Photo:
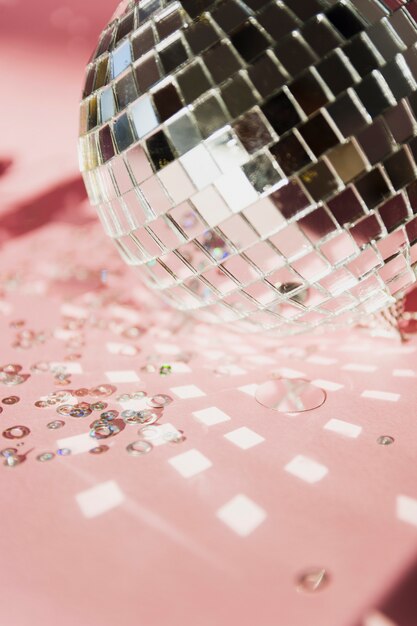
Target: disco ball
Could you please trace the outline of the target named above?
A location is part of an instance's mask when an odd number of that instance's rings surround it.
[[[285,335],[327,323],[351,324],[393,304],[416,283],[417,251],[417,181],[417,1],[398,0],[143,0],[123,2],[102,34],[87,70],[81,113],[79,148],[81,168],[90,199],[96,208],[104,228],[128,264],[139,267],[147,283],[176,308],[192,312],[202,320],[227,322],[247,330],[274,329]]]

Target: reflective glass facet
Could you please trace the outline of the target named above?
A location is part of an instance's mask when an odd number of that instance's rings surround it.
[[[127,262],[141,267],[143,278],[170,303],[207,321],[228,321],[245,330],[274,329],[285,335],[303,331],[327,322],[349,324],[392,304],[415,284],[417,188],[417,14],[411,3],[398,0],[282,0],[197,0],[128,0],[103,32],[87,71],[80,112],[80,163],[91,202],[96,206],[110,236]]]

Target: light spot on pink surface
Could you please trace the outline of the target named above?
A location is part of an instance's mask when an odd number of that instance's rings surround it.
[[[184,399],[188,398],[201,397],[205,395],[205,394],[200,388],[195,385],[186,385],[184,386],[174,387],[170,390],[178,397]]]
[[[249,428],[245,427],[241,427],[224,435],[227,440],[244,450],[251,448],[263,442],[264,438],[260,435]]]
[[[396,503],[396,512],[398,519],[407,523],[417,526],[417,500],[408,496],[404,495],[398,495]]]
[[[328,468],[321,464],[309,458],[302,455],[297,455],[283,468],[289,473],[308,483],[315,483],[323,479],[328,472]]]
[[[395,402],[399,400],[401,396],[397,393],[383,391],[377,390],[365,390],[361,395],[362,397],[372,399],[380,400],[384,401]]]
[[[208,426],[214,425],[220,423],[230,420],[230,417],[225,413],[216,407],[211,407],[193,412],[193,414],[197,419],[200,422]]]
[[[247,537],[266,519],[267,515],[263,509],[244,494],[238,494],[218,510],[216,514],[219,519],[238,535],[242,537]]]
[[[343,384],[321,379],[317,379],[312,381],[312,384],[327,391],[336,391],[341,389],[345,386]]]
[[[140,380],[139,376],[137,375],[135,371],[131,370],[122,370],[118,371],[109,371],[105,373],[108,380],[113,383],[128,383],[139,382]]]
[[[89,451],[97,446],[97,440],[91,437],[90,437],[89,433],[82,433],[82,434],[71,436],[66,438],[60,439],[56,442],[58,448],[66,448],[70,449],[72,455],[80,454]]]
[[[86,518],[93,518],[103,514],[120,505],[124,500],[124,495],[117,483],[114,481],[107,481],[77,494],[76,499],[78,505]]]
[[[171,466],[184,478],[188,478],[198,474],[204,471],[212,466],[212,462],[196,449],[192,449],[184,453],[171,458],[168,461]]]
[[[342,420],[336,419],[331,419],[324,425],[324,429],[327,430],[332,431],[346,437],[353,438],[357,438],[360,434],[362,430],[362,427]]]

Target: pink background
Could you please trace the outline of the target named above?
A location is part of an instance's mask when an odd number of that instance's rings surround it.
[[[267,336],[240,337],[186,320],[162,307],[138,282],[133,270],[123,267],[89,208],[77,170],[76,149],[78,106],[84,67],[100,31],[115,8],[113,2],[20,2],[0,0],[1,158],[5,172],[0,178],[0,300],[1,364],[19,363],[30,376],[24,384],[10,387],[0,383],[1,398],[16,394],[21,400],[13,406],[2,405],[1,430],[21,423],[32,430],[20,449],[26,460],[15,468],[0,466],[2,506],[0,592],[1,622],[10,626],[88,625],[199,626],[417,626],[417,487],[415,467],[417,428],[415,416],[416,340],[403,346],[393,337],[371,337],[367,331],[349,331],[277,340]],[[124,448],[136,438],[137,429],[129,426],[109,441],[109,451],[97,457],[86,452],[39,463],[35,456],[58,448],[57,440],[85,434],[93,418],[67,419],[62,431],[47,430],[46,423],[59,417],[54,408],[38,409],[33,402],[57,390],[52,372],[34,374],[31,368],[38,361],[76,364],[67,387],[74,389],[110,382],[113,375],[137,381],[116,383],[117,391],[107,400],[111,409],[123,410],[115,396],[143,389],[149,394],[166,393],[174,399],[159,420],[185,432],[184,443],[163,443],[142,459],[129,456]],[[303,375],[327,389],[328,399],[320,409],[294,416],[276,414],[258,405],[249,391],[274,371],[281,375]],[[330,583],[311,595],[297,591],[297,578],[311,568],[326,568]],[[314,483],[287,470],[300,455],[327,472]],[[196,451],[211,465],[186,478],[177,470],[181,455]],[[220,512],[244,495],[253,513],[234,513],[226,524]],[[15,346],[21,328],[45,335],[44,342],[33,340],[26,350]],[[198,412],[213,408],[225,414],[224,420],[208,426]],[[228,435],[248,428],[251,447],[241,448]],[[355,438],[328,429],[330,419],[344,422]],[[259,518],[243,537],[237,531],[252,515]],[[384,447],[375,443],[380,434],[395,437],[394,445]],[[162,363],[172,364],[173,374],[163,378],[157,371]],[[189,385],[197,386],[199,396],[180,397]],[[128,338],[133,326],[142,329],[138,338]],[[148,361],[157,364],[155,373],[143,370]],[[74,362],[64,360],[74,352],[80,355]],[[103,268],[107,270],[108,282],[101,282]],[[3,449],[11,443],[2,437]]]

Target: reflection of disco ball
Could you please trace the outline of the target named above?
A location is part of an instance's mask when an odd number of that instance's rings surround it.
[[[108,235],[113,238],[126,263],[140,266],[148,282],[178,309],[192,310],[205,320],[241,321],[246,329],[273,328],[288,334],[329,321],[349,323],[391,304],[416,282],[413,267],[417,259],[417,166],[417,3],[398,0],[143,0],[122,3],[103,35],[88,69],[81,111],[80,161],[87,189]]]

